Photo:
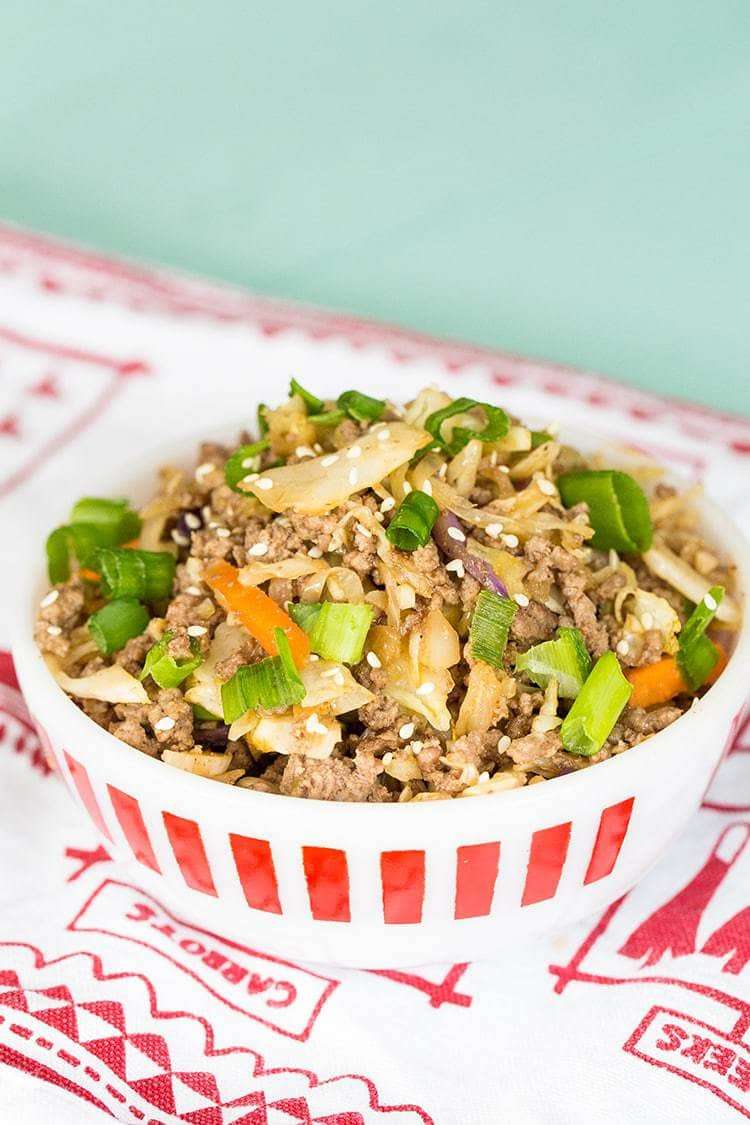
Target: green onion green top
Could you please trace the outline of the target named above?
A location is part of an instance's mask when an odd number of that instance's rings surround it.
[[[451,455],[455,455],[473,439],[477,439],[483,442],[494,442],[505,436],[508,432],[510,423],[507,414],[500,408],[468,398],[460,397],[447,406],[429,415],[423,426],[433,437],[437,446]],[[455,426],[448,440],[442,436],[442,424],[453,416],[466,413],[476,408],[481,408],[487,418],[484,430],[477,430],[464,426]]]
[[[382,417],[386,407],[385,401],[374,398],[355,390],[344,391],[338,398],[337,403],[338,408],[344,411],[347,416],[357,421],[376,422]]]
[[[309,415],[309,420],[315,425],[328,427],[338,425],[346,416],[345,411],[338,409],[337,409]]]
[[[613,549],[625,553],[644,552],[650,548],[652,541],[652,523],[647,499],[637,482],[628,474],[614,470],[589,470],[571,472],[560,476],[556,481],[563,504],[568,508],[584,501],[588,506],[590,524],[595,534],[589,542],[592,547],[603,550]]]
[[[553,677],[557,681],[559,698],[576,699],[591,670],[591,661],[582,633],[576,628],[563,627],[558,630],[557,638],[534,646],[518,656],[515,665],[515,671],[524,673],[534,683],[545,689]]]
[[[162,638],[149,649],[139,678],[142,682],[150,675],[158,686],[165,689],[177,687],[181,683],[193,672],[199,667],[203,659],[196,641],[190,640],[191,658],[184,660],[175,660],[167,651],[169,643],[174,635],[170,630],[163,634]]]
[[[168,552],[156,552],[117,548],[100,548],[96,555],[96,562],[101,578],[102,591],[107,598],[134,597],[149,602],[161,601],[171,596],[177,560]]]
[[[116,500],[88,497],[80,499],[74,506],[71,513],[71,523],[80,524],[95,525],[102,536],[102,545],[115,546],[133,539],[139,535],[141,528],[141,520],[137,513],[130,508],[127,499]]]
[[[250,474],[258,471],[260,467],[261,453],[268,448],[270,443],[266,438],[257,442],[241,446],[229,457],[225,465],[225,479],[230,488],[237,492],[244,492],[238,486],[243,479]]]
[[[632,694],[632,686],[623,674],[615,654],[610,651],[599,657],[562,724],[560,733],[564,748],[570,753],[583,756],[593,756],[601,749]]]
[[[148,610],[136,598],[124,597],[110,602],[89,617],[88,628],[100,651],[105,655],[110,655],[121,650],[130,639],[143,633],[147,626],[150,618]]]
[[[439,515],[439,507],[433,498],[419,489],[408,493],[397,509],[386,531],[387,539],[402,551],[413,551],[427,544],[433,527]]]
[[[503,667],[503,658],[511,624],[518,608],[517,603],[490,590],[481,590],[477,597],[470,627],[470,638],[471,654],[474,659],[483,661],[499,669]]]
[[[303,399],[308,414],[318,414],[324,409],[324,401],[305,389],[295,378],[291,378],[289,396],[297,395]]]
[[[240,667],[228,681],[222,685],[221,692],[224,721],[231,724],[248,711],[260,708],[271,710],[283,709],[301,702],[305,695],[305,688],[294,663],[287,637],[281,629],[276,629],[274,633],[278,650],[278,655],[264,659],[257,663]]]
[[[706,682],[720,657],[719,651],[705,634],[726,592],[722,586],[718,585],[711,588],[689,617],[679,635],[679,645],[676,659],[683,678],[691,690],[695,691]]]

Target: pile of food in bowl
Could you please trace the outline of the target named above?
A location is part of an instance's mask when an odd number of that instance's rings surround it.
[[[731,562],[701,536],[693,490],[678,492],[647,464],[625,472],[562,443],[551,430],[533,430],[495,405],[426,388],[403,408],[352,389],[325,401],[292,380],[288,399],[276,408],[259,407],[257,437],[242,433],[236,447],[203,443],[193,472],[167,466],[160,471],[158,493],[137,512],[124,500],[84,497],[46,541],[51,588],[39,605],[35,637],[58,684],[88,716],[123,742],[174,767],[245,789],[328,800],[406,803],[481,795],[544,782],[622,753],[677,720],[722,672],[740,621]]]

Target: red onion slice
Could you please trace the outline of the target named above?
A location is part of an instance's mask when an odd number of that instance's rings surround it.
[[[465,532],[459,519],[451,512],[443,511],[433,526],[432,535],[439,549],[452,560],[459,560],[463,563],[465,571],[484,587],[504,597],[509,597],[506,587],[486,560],[468,551]],[[460,533],[460,537],[450,532]]]

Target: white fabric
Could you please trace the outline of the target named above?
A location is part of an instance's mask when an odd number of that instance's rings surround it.
[[[255,992],[248,992],[248,956],[238,950],[234,984],[212,990],[213,969],[188,922],[150,942],[148,930],[169,920],[138,908],[138,870],[112,864],[54,776],[48,776],[14,688],[0,685],[0,1061],[0,1121],[75,1124],[100,1119],[103,1108],[126,1122],[279,1123],[494,1125],[531,1123],[735,1121],[750,1114],[750,910],[750,738],[731,755],[685,837],[618,909],[531,948],[506,952],[498,964],[432,967],[400,976],[315,968],[330,981],[316,1015],[307,998],[281,1010],[261,1003],[279,981],[307,980],[305,967],[281,965],[256,951]],[[461,369],[468,394],[493,370],[503,379],[494,396],[531,416],[633,437],[722,491],[723,500],[750,527],[749,425],[663,404],[647,396],[557,370],[262,301],[231,291],[108,263],[18,232],[0,230],[0,481],[3,527],[2,589],[12,588],[15,536],[42,538],[78,493],[95,492],[99,470],[114,458],[127,474],[143,448],[234,419],[249,422],[255,397],[280,397],[291,372],[302,378],[323,366],[343,383],[402,394],[426,381],[451,381]],[[252,926],[242,935],[221,935],[252,947]],[[651,917],[641,947],[632,934]],[[671,912],[656,911],[685,888]]]

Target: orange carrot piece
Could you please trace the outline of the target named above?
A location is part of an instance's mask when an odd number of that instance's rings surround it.
[[[95,582],[100,581],[100,574],[87,568],[81,568],[78,572],[80,577],[88,581]]]
[[[240,582],[238,570],[222,559],[207,566],[203,573],[204,580],[216,594],[224,608],[238,616],[242,624],[270,655],[276,655],[278,651],[273,630],[281,628],[288,638],[293,658],[298,667],[303,664],[310,652],[309,640],[306,634],[275,601],[256,587],[247,587]]]
[[[667,702],[679,694],[690,691],[683,678],[675,657],[670,656],[648,665],[628,671],[625,675],[634,688],[629,703],[630,707],[646,708]],[[716,680],[726,666],[728,658],[723,649],[717,645],[719,658],[707,681],[710,685]]]

